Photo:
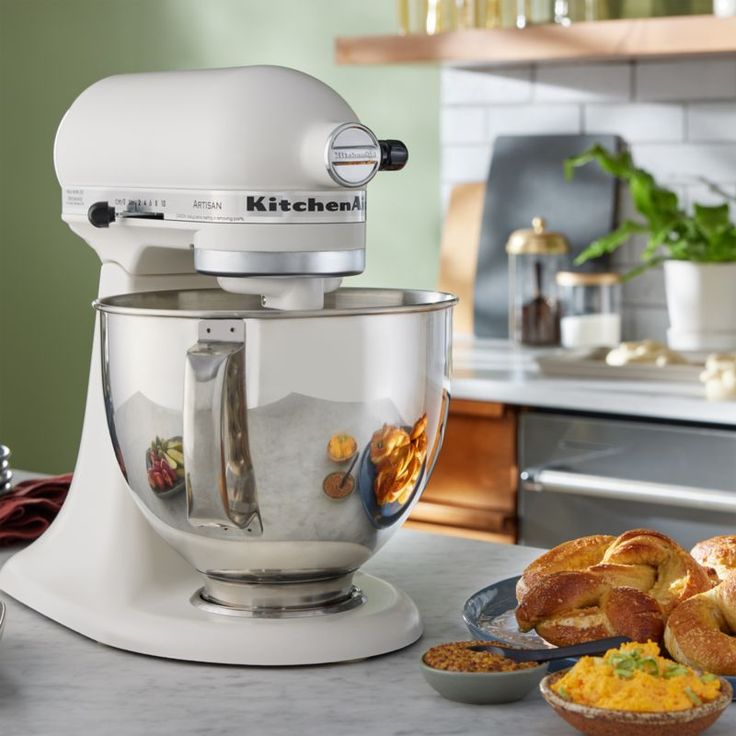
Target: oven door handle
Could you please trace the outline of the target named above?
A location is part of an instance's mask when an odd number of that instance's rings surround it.
[[[683,508],[736,513],[736,492],[623,479],[551,469],[527,469],[520,474],[522,489],[527,491],[560,493],[595,498],[621,500]]]

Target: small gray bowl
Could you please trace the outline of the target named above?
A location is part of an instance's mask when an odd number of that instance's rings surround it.
[[[497,704],[513,702],[519,700],[536,688],[547,673],[548,663],[544,662],[537,667],[506,672],[461,672],[437,669],[429,666],[422,661],[420,665],[424,677],[428,684],[444,697],[453,701],[471,704]]]

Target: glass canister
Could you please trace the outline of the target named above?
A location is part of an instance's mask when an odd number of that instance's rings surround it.
[[[621,342],[621,308],[622,298],[621,279],[618,273],[559,272],[556,277],[561,310],[560,330],[562,346],[568,348],[595,347],[615,347]]]
[[[555,275],[565,263],[570,246],[563,234],[546,231],[544,218],[535,217],[532,222],[532,229],[515,230],[510,236],[505,249],[509,257],[509,335],[512,340],[521,344],[535,346],[558,345],[560,340],[558,303],[556,293]]]

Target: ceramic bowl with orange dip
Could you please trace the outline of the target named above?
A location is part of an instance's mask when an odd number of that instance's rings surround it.
[[[643,643],[631,642],[609,651],[603,657],[583,657],[570,669],[545,677],[540,686],[543,697],[561,717],[581,732],[590,736],[695,736],[710,726],[731,702],[733,693],[729,682],[715,675],[699,672],[661,656],[658,644],[651,642]]]

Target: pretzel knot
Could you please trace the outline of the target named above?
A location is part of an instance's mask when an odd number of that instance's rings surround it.
[[[664,637],[667,648],[672,656],[678,661],[696,668],[724,675],[736,675],[736,573],[732,572],[715,588],[692,597],[675,607],[667,622]]]
[[[621,634],[637,641],[661,641],[669,613],[679,602],[710,589],[711,583],[705,570],[684,550],[668,537],[656,531],[639,529],[626,532],[616,538],[601,535],[583,538],[562,544],[544,555],[526,569],[517,587],[518,607],[515,615],[521,631],[534,630],[552,644],[563,646]]]

